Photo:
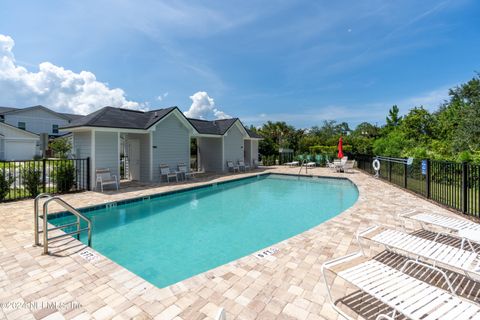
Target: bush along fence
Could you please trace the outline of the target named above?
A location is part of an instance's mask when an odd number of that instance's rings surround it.
[[[407,189],[439,203],[462,212],[471,216],[480,217],[480,165],[465,162],[461,163],[426,159],[414,159],[411,165],[380,160],[380,168],[379,177],[399,186]],[[368,155],[355,155],[358,164],[358,168],[372,174],[376,173],[371,164],[376,157]]]
[[[33,198],[40,193],[45,193],[58,194],[88,190],[90,185],[90,174],[90,164],[89,157],[85,159],[54,159],[32,160],[14,161],[0,162],[0,202],[29,198]]]

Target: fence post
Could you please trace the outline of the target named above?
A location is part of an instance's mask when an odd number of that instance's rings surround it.
[[[406,163],[404,165],[404,188],[407,189],[407,183],[408,171],[408,167]]]
[[[87,190],[90,191],[91,189],[90,181],[91,177],[90,168],[90,157],[88,157],[86,158],[87,164]]]
[[[389,160],[387,163],[388,163],[388,172],[389,182],[393,181],[392,180],[392,164]]]
[[[465,215],[468,211],[468,163],[463,161],[462,166],[462,211]]]
[[[430,199],[431,195],[431,166],[430,159],[426,159],[426,195],[427,199]]]
[[[48,192],[46,190],[46,160],[44,157],[42,160],[42,181],[43,193],[44,193]]]

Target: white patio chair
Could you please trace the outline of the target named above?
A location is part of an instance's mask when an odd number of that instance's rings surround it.
[[[465,219],[433,213],[423,213],[413,210],[399,215],[399,218],[402,219],[404,227],[407,219],[418,222],[424,230],[428,226],[440,227],[447,230],[451,234],[456,236],[462,238],[462,248],[466,241],[472,247],[471,241],[480,244],[480,224]]]
[[[373,226],[357,233],[357,240],[363,252],[365,251],[361,240],[367,240],[382,245],[390,251],[398,252],[411,258],[419,259],[428,263],[439,264],[443,267],[464,273],[471,278],[475,278],[480,277],[480,257],[477,253],[438,242],[420,237],[400,231],[384,227],[377,226]]]
[[[119,189],[118,180],[116,175],[112,175],[110,169],[108,168],[97,168],[95,172],[96,178],[96,183],[95,187],[97,187],[100,182],[101,192],[105,191],[104,190],[103,186],[108,185],[115,185],[117,190]]]
[[[244,163],[246,162],[239,160],[238,163],[239,170],[242,170],[243,167],[243,171],[246,172],[248,170],[250,170],[250,166]]]
[[[285,165],[293,167],[294,166],[298,166],[300,164],[299,161],[291,161],[293,162],[289,162],[285,163]]]
[[[334,172],[336,169],[335,165],[332,161],[331,163],[327,158],[326,161],[326,167],[333,170]]]
[[[162,178],[165,175],[167,183],[168,182],[170,182],[170,178],[175,178],[176,182],[178,182],[178,176],[176,172],[172,172],[169,167],[168,165],[164,164],[162,165],[160,165],[160,182]]]
[[[233,161],[227,161],[227,167],[228,171],[234,172],[235,174],[235,172],[239,172],[239,166],[235,165],[234,165]]]
[[[193,178],[194,176],[194,172],[190,171],[187,170],[187,165],[184,163],[179,163],[178,166],[178,171],[175,173],[182,175],[185,179],[186,180],[189,178]]]
[[[322,265],[322,271],[330,302],[334,310],[347,319],[353,319],[335,305],[326,275],[327,270],[393,309],[392,315],[381,314],[376,318],[394,320],[397,314],[400,313],[411,319],[417,320],[424,319],[453,319],[457,320],[476,319],[480,317],[480,306],[469,300],[457,297],[450,281],[445,272],[433,266],[414,260],[407,260],[400,270],[388,266],[374,259],[370,260],[360,253],[355,253],[346,256],[328,261]],[[447,284],[449,291],[436,287],[409,275],[404,272],[409,267],[416,265],[439,273],[444,279]]]

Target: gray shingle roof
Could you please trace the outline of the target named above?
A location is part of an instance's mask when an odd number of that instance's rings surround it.
[[[217,120],[210,121],[206,120],[196,119],[189,118],[190,123],[192,124],[199,133],[204,134],[222,135],[236,122],[237,118]]]
[[[142,111],[118,108],[110,107],[105,107],[86,116],[75,119],[69,124],[63,127],[64,129],[79,127],[104,127],[130,129],[141,129],[146,130],[174,110],[181,111],[176,107],[154,110],[146,112]],[[188,118],[188,121],[200,134],[224,135],[233,124],[240,119],[236,118],[215,120],[212,121]],[[253,138],[261,138],[260,136],[245,128],[249,136]]]
[[[64,128],[85,127],[83,126],[92,127],[107,127],[114,128],[137,129],[147,129],[178,107],[173,107],[145,112],[142,111],[126,109],[110,107],[105,107],[86,116],[73,120],[69,125],[62,127]]]
[[[4,107],[0,106],[0,115],[2,115],[8,113],[22,110],[26,110],[30,109],[39,108],[47,109],[51,112],[58,114],[61,117],[69,119],[67,120],[72,120],[77,119],[81,117],[83,117],[83,115],[74,114],[57,112],[46,107],[40,105],[36,105],[38,106],[35,106],[24,108]]]
[[[262,136],[253,131],[249,129],[245,128],[248,134],[251,138],[262,139]]]

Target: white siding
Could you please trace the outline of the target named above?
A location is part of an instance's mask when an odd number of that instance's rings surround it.
[[[199,168],[207,172],[219,172],[223,171],[222,152],[222,138],[214,138],[198,137],[197,140],[197,144],[200,156]]]
[[[52,130],[54,123],[60,127],[64,126],[68,124],[68,120],[54,114],[41,109],[32,109],[10,114],[5,114],[5,122],[17,128],[19,122],[25,122],[27,131],[33,132],[38,134],[43,133],[47,133],[50,135],[54,135]]]
[[[160,164],[167,164],[172,169],[176,170],[179,163],[186,163],[189,169],[190,157],[190,135],[189,131],[186,127],[174,114],[171,114],[156,125],[155,129],[152,133],[152,153],[153,151],[152,160],[152,176],[153,180],[159,180],[159,168]]]
[[[240,160],[244,160],[244,141],[242,133],[239,128],[234,124],[227,132],[224,137],[224,161],[223,166],[225,171],[226,167],[226,161],[232,161],[236,164]]]
[[[119,177],[118,166],[119,161],[118,144],[118,132],[107,132],[95,131],[95,168],[109,168],[111,172]]]
[[[72,133],[73,137],[73,152],[76,158],[85,158],[90,157],[92,156],[91,151],[91,133],[92,132],[89,131],[85,132],[76,132]]]
[[[37,144],[39,141],[39,137],[35,135],[9,126],[4,124],[0,123],[0,136],[2,136],[0,143],[0,148],[4,148],[0,152],[0,160],[31,160],[37,153]]]

